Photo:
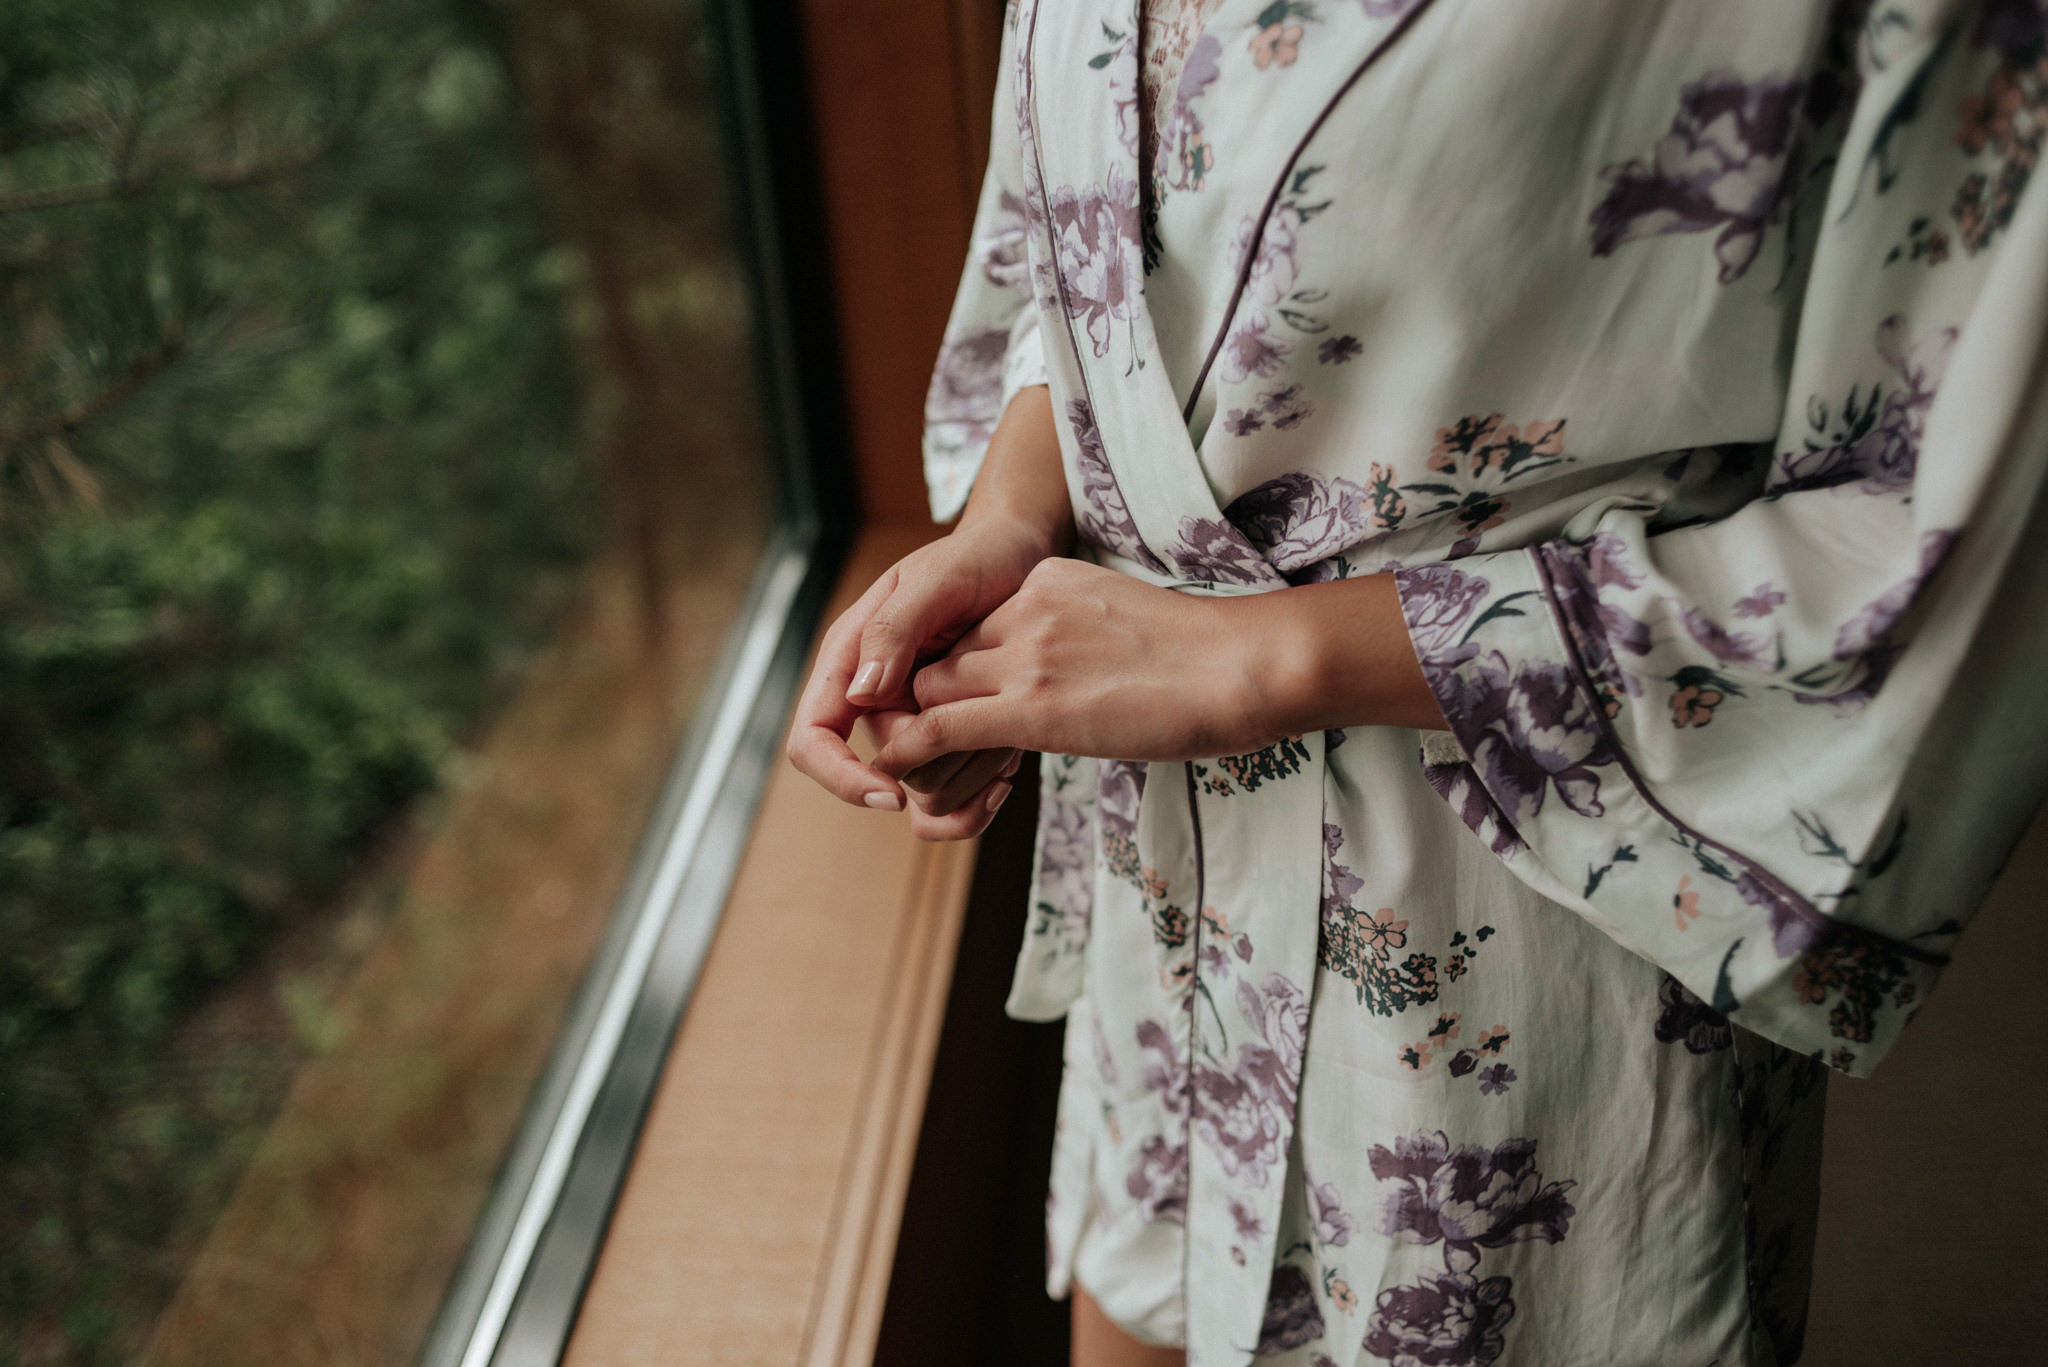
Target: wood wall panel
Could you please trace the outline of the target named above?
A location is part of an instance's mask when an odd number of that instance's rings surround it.
[[[918,454],[923,398],[965,254],[985,151],[994,68],[997,25],[986,17],[995,0],[802,0],[802,14],[852,441],[864,514],[873,523],[925,523],[929,519]]]

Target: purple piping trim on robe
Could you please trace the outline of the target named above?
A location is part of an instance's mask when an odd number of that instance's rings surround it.
[[[1602,708],[1592,707],[1593,721],[1605,734],[1617,765],[1642,799],[1664,822],[1732,861],[1745,872],[1739,885],[1745,901],[1765,907],[1775,923],[1782,917],[1797,921],[1799,926],[1773,925],[1773,941],[1781,959],[1845,940],[1867,940],[1906,958],[1936,966],[1947,966],[1950,958],[1829,917],[1767,870],[1730,847],[1689,827],[1656,798],[1633,764]],[[1570,639],[1558,600],[1558,589],[1545,558],[1531,549],[1531,557],[1538,571],[1555,628],[1565,645],[1574,680],[1590,697],[1596,696],[1584,664],[1569,646]]]

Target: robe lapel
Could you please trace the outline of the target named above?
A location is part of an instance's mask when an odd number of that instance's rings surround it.
[[[1325,737],[1317,733],[1251,756],[1187,766],[1189,804],[1201,887],[1190,1047],[1186,1307],[1190,1367],[1246,1363],[1260,1346],[1275,1259],[1311,1005],[1320,925]]]
[[[1232,312],[1259,263],[1258,245],[1305,146],[1332,107],[1431,0],[1372,0],[1320,5],[1306,19],[1269,0],[1227,0],[1204,32],[1218,44],[1217,76],[1200,98],[1206,115],[1234,141],[1205,191],[1168,195],[1175,243],[1204,244],[1173,267],[1227,285],[1216,305],[1203,310],[1210,345],[1184,399],[1163,361],[1146,299],[1139,201],[1139,16],[1135,0],[1026,0],[1019,12],[1018,113],[1032,226],[1031,248],[1041,307],[1051,323],[1046,352],[1078,494],[1097,525],[1082,527],[1087,538],[1171,582],[1259,590],[1283,587],[1285,581],[1224,517],[1189,433],[1188,414],[1229,333]],[[1301,35],[1279,51],[1269,35],[1275,26]]]

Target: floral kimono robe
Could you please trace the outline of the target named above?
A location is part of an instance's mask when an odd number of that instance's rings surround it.
[[[1010,17],[991,163],[969,263],[930,393],[926,461],[936,515],[956,513],[1008,397],[1049,382],[1084,554],[1176,592],[1229,595],[1391,570],[1447,734],[1363,726],[1188,765],[1046,756],[1036,886],[1011,1011],[1067,1023],[1067,1067],[1048,1215],[1052,1293],[1078,1279],[1117,1322],[1197,1363],[1731,1366],[1792,1362],[1803,1332],[1825,1070],[1868,1074],[1923,999],[2045,787],[2048,531],[2038,513],[2048,434],[2048,186],[2029,183],[2048,130],[2048,12],[2035,0],[1195,0],[1147,30],[1133,0],[1017,0]]]

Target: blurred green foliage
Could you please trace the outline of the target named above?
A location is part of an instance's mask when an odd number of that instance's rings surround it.
[[[552,232],[494,9],[483,0],[5,0],[0,5],[0,1364],[99,1364],[127,1359],[233,1179],[290,1072],[274,1042],[195,1042],[191,1013],[326,900],[509,689],[566,599],[602,520],[562,304],[579,267]]]

